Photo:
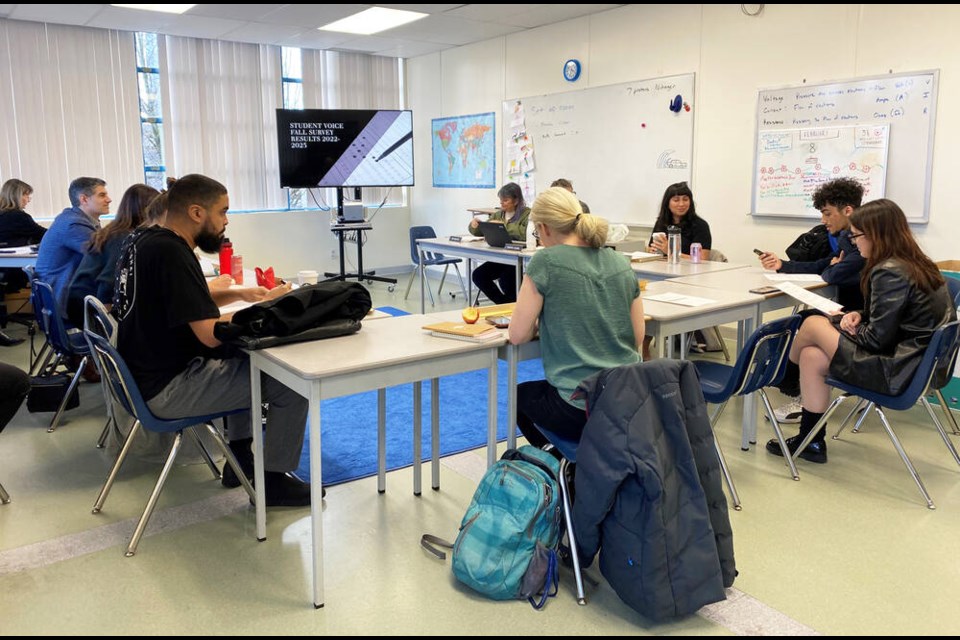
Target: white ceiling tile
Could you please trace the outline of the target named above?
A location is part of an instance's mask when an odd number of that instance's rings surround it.
[[[278,5],[274,11],[258,18],[257,22],[316,28],[348,16],[352,15],[372,6],[364,4],[310,4],[294,5]]]
[[[516,24],[528,28],[534,28],[563,21],[622,6],[616,5],[557,4],[559,5],[526,5],[532,9],[524,11],[518,11],[512,18],[510,24]]]
[[[396,47],[377,51],[375,55],[403,58],[411,58],[432,53],[446,49],[451,47],[448,45],[435,43],[419,42],[406,42]]]
[[[248,22],[236,29],[223,34],[221,38],[225,40],[233,40],[243,42],[275,44],[279,44],[297,36],[307,30],[299,27]]]
[[[226,33],[244,26],[244,22],[219,18],[210,18],[186,15],[176,15],[174,20],[164,27],[163,33],[172,35],[212,39],[219,39]]]
[[[85,24],[107,5],[100,4],[16,4],[8,17],[12,19],[47,22],[62,24]]]
[[[432,14],[433,15],[442,13],[464,6],[460,4],[378,4],[373,6],[377,6],[400,10],[413,11]]]
[[[198,4],[186,12],[187,15],[220,18],[257,22],[264,16],[286,5],[272,4]]]
[[[297,47],[321,50],[336,47],[341,43],[357,38],[352,34],[347,34],[328,32],[323,32],[313,28],[306,30],[299,34],[283,40],[278,43],[284,46]]]
[[[10,12],[18,5],[12,4],[0,4],[0,16],[5,17],[9,17]]]
[[[535,8],[541,5],[523,4],[465,4],[458,8],[448,11],[445,15],[467,19],[488,22],[495,22],[503,24],[514,24],[512,18],[516,15]],[[553,7],[558,7],[562,5],[547,5]]]
[[[422,41],[455,45],[462,45],[519,31],[519,27],[474,21],[442,15],[433,15],[412,23],[382,32],[385,36],[414,41]]]
[[[87,26],[128,31],[163,32],[166,27],[174,23],[175,19],[181,17],[174,14],[115,7],[103,4],[103,9],[85,23]]]

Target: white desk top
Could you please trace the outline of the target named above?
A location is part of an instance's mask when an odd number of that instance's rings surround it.
[[[658,261],[638,262],[632,262],[631,266],[639,278],[645,277],[658,280],[677,278],[687,276],[699,276],[706,274],[745,268],[750,265],[725,262],[717,262],[705,261],[698,263],[692,263],[687,259],[683,259],[680,263],[672,264],[663,259]]]
[[[664,320],[690,316],[698,316],[712,312],[731,308],[749,305],[756,305],[764,296],[731,290],[712,288],[688,284],[677,283],[674,279],[649,283],[642,295],[645,315],[654,320]],[[700,306],[688,306],[657,301],[649,300],[648,296],[661,293],[675,293],[709,299],[714,302]]]
[[[290,344],[263,350],[258,353],[280,364],[303,379],[314,379],[335,376],[393,365],[425,360],[431,357],[485,350],[498,347],[504,343],[506,339],[480,343],[436,337],[421,330],[422,325],[445,320],[438,315],[411,315],[380,319],[375,322],[364,322],[361,330],[355,334],[317,341]]]
[[[778,283],[765,277],[764,273],[772,273],[758,266],[750,266],[737,269],[676,278],[672,282],[703,287],[745,292],[752,288],[777,285]],[[818,289],[828,286],[826,282],[799,281],[795,283],[806,289]],[[763,296],[767,298],[785,295],[781,291]]]

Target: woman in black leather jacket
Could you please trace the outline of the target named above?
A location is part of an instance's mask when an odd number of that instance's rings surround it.
[[[956,319],[956,312],[943,277],[935,263],[918,247],[902,210],[891,200],[881,199],[864,204],[850,216],[850,236],[866,261],[860,280],[867,308],[838,316],[810,316],[803,322],[792,347],[790,359],[800,365],[803,406],[799,435],[786,440],[789,448],[793,452],[819,420],[829,403],[831,390],[824,380],[829,375],[872,391],[897,396],[909,385],[934,331],[942,325]],[[798,457],[822,464],[827,461],[823,430]],[[766,449],[777,455],[782,455],[776,440],[770,440]]]

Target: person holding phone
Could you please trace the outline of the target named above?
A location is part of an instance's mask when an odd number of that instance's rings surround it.
[[[854,241],[866,263],[861,275],[861,287],[866,304],[863,309],[843,314],[837,326],[826,315],[810,315],[803,322],[791,347],[790,361],[799,365],[802,405],[799,434],[786,440],[789,451],[794,452],[816,425],[829,405],[832,388],[824,381],[828,375],[879,393],[898,396],[909,385],[935,330],[958,317],[945,281],[936,264],[920,249],[899,206],[891,200],[879,199],[865,204],[850,216],[849,238]],[[824,428],[798,456],[816,464],[827,462]],[[783,456],[777,440],[772,438],[765,446],[770,453]]]
[[[488,261],[475,268],[472,275],[473,282],[483,294],[495,304],[514,302],[517,298],[516,283],[516,267]],[[490,222],[503,222],[512,241],[525,242],[530,208],[525,205],[522,190],[518,184],[511,182],[504,185],[498,192],[500,207],[489,217]],[[468,231],[475,236],[482,236],[478,219],[474,218],[469,222]]]
[[[813,194],[813,206],[821,212],[821,219],[836,244],[836,249],[830,256],[814,261],[782,261],[776,254],[755,249],[764,268],[783,273],[813,273],[821,275],[826,283],[837,286],[837,301],[847,309],[863,309],[864,301],[860,286],[861,273],[865,262],[856,245],[850,238],[849,219],[852,214],[861,204],[864,192],[863,186],[856,179],[844,177],[831,180],[819,186]],[[790,398],[789,402],[775,411],[776,419],[783,424],[800,422],[801,406],[799,371],[795,366],[789,365],[778,387],[783,394]]]
[[[522,344],[531,341],[538,332],[546,380],[523,382],[517,389],[517,421],[519,429],[530,444],[539,447],[548,442],[537,427],[579,440],[586,418],[583,399],[572,399],[572,394],[582,380],[603,369],[639,362],[638,349],[645,335],[644,313],[637,279],[626,257],[605,245],[608,228],[607,220],[583,212],[576,197],[562,187],[553,187],[540,194],[534,203],[531,217],[544,248],[533,255],[526,270],[508,332],[511,344]]]

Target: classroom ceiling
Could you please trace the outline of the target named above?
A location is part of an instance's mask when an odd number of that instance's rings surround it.
[[[382,5],[358,4],[198,4],[182,15],[176,15],[116,7],[106,4],[0,4],[0,17],[19,20],[75,25],[131,31],[145,31],[171,35],[309,48],[351,51],[403,58],[413,57],[609,10],[624,5],[616,4],[396,4]],[[368,36],[318,31],[318,27],[374,6],[425,12],[431,15],[418,21]]]

